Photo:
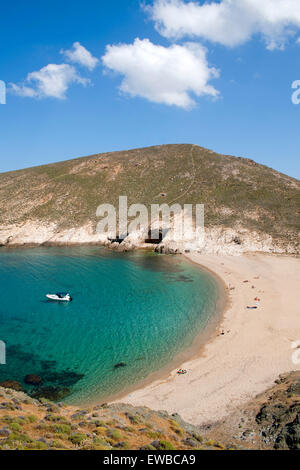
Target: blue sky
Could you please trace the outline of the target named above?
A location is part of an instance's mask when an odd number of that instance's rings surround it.
[[[155,0],[146,2],[149,8],[145,10],[137,0],[112,0],[108,2],[92,0],[70,0],[46,2],[18,0],[2,4],[0,22],[0,80],[5,81],[8,89],[6,105],[0,105],[0,136],[1,148],[0,171],[7,171],[96,153],[169,143],[193,143],[226,154],[248,157],[300,179],[300,106],[292,103],[292,83],[300,77],[300,2],[291,0],[289,6],[296,6],[289,11],[282,0],[240,0],[236,10],[229,12],[236,23],[224,25],[224,9],[233,8],[236,1],[220,0],[207,3],[214,8],[213,23],[200,1],[192,3],[181,0]],[[45,81],[51,70],[51,80]],[[54,64],[54,70],[48,68],[49,64]],[[273,6],[277,7],[274,19]]]

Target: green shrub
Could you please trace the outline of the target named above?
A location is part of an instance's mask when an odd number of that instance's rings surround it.
[[[25,450],[47,450],[48,448],[47,444],[43,442],[39,441],[33,441],[32,443],[28,443],[24,449]]]
[[[54,448],[61,449],[65,449],[66,447],[62,441],[60,440],[53,440],[51,444],[51,447]]]
[[[165,440],[161,440],[160,443],[161,450],[175,450],[175,449],[171,442]]]
[[[203,441],[203,437],[199,434],[195,432],[193,434],[192,432],[192,437],[198,441],[198,442],[202,443]]]
[[[130,426],[126,426],[124,429],[124,431],[126,431],[130,433],[134,432],[136,431],[134,427]]]
[[[5,440],[5,444],[9,445],[12,449],[16,444],[25,443],[30,443],[34,441],[32,438],[27,435],[28,434],[22,433],[14,432]]]
[[[37,400],[42,404],[46,405],[49,404],[47,405],[52,405],[51,401],[50,401],[47,399],[42,397]]]
[[[207,446],[209,446],[209,447],[214,445],[215,443],[215,441],[211,439],[205,442],[206,447]]]
[[[2,418],[2,421],[8,424],[16,423],[17,424],[21,426],[25,424],[25,423],[24,419],[19,418],[6,415],[5,414]]]
[[[77,433],[70,436],[69,439],[74,445],[80,445],[83,441],[87,439],[87,436],[85,434]]]
[[[28,423],[33,423],[37,422],[38,418],[34,415],[29,415],[25,417],[25,422]]]
[[[20,442],[15,440],[8,439],[6,440],[5,441],[5,445],[9,447],[10,449],[17,450],[22,450],[23,448],[23,443]]]
[[[121,435],[120,431],[116,430],[114,430],[111,434],[112,439],[117,440],[123,439],[122,438],[122,433]]]
[[[225,446],[223,444],[219,443],[215,443],[215,447],[220,449],[221,450],[225,450]]]
[[[162,435],[162,433],[158,431],[157,432],[151,431],[150,430],[147,434],[149,438],[154,439],[159,439]]]
[[[172,427],[176,428],[180,427],[178,422],[174,420],[170,419],[169,422]]]
[[[93,444],[97,446],[107,446],[108,444],[105,440],[97,437],[93,439]]]
[[[110,444],[103,445],[105,444],[93,444],[87,447],[89,448],[85,450],[97,450],[101,451],[104,450],[108,450],[112,448],[108,445]]]
[[[105,427],[106,425],[106,423],[104,421],[100,420],[96,420],[91,424],[93,424],[98,427]]]
[[[70,424],[58,424],[54,426],[54,429],[57,434],[70,434],[71,432],[71,428]]]
[[[142,419],[139,416],[135,415],[131,415],[128,417],[132,424],[133,424],[137,425],[142,423]]]
[[[155,447],[150,444],[146,445],[143,447],[143,450],[150,450],[154,451],[157,450]]]
[[[56,426],[52,424],[44,423],[40,423],[39,425],[35,427],[35,429],[40,430],[42,430],[52,432],[56,432]]]
[[[54,414],[50,413],[52,414],[47,415],[46,420],[52,422],[64,422],[66,421],[65,418],[59,415]]]
[[[9,428],[13,431],[15,432],[19,432],[23,430],[22,429],[21,425],[16,422],[13,422],[9,424]]]
[[[131,446],[130,448],[130,444],[126,441],[125,441],[123,442],[122,443],[122,447],[117,447],[116,449],[116,447],[113,449],[118,450],[130,450]]]
[[[150,423],[145,423],[144,426],[149,429],[153,429],[153,425]]]

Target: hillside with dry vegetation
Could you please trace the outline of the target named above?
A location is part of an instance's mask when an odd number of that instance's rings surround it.
[[[23,170],[0,174],[0,229],[14,225],[21,226],[27,220],[48,224],[54,221],[58,230],[80,227],[87,223],[96,224],[96,208],[103,203],[110,203],[117,206],[119,195],[128,195],[128,204],[139,203],[149,206],[154,203],[205,204],[205,227],[241,227],[250,231],[270,235],[277,243],[290,244],[298,250],[300,226],[300,182],[267,167],[256,163],[252,160],[221,155],[200,147],[191,145],[165,145],[122,152],[106,153]]]
[[[263,450],[267,449],[284,450],[300,450],[300,371],[296,371],[288,374],[282,374],[271,388],[260,394],[246,404],[242,406],[229,416],[219,422],[209,426],[204,426],[201,431],[212,434],[216,438],[221,440],[225,446],[228,445],[242,444],[245,448],[259,449]]]
[[[241,449],[300,449],[300,372],[294,372],[280,377],[273,387],[236,410],[233,414],[217,423],[199,427],[187,423],[177,414],[170,415],[164,411],[153,411],[145,407],[135,407],[124,404],[102,404],[86,409],[67,406],[63,402],[55,403],[42,398],[35,399],[22,392],[8,388],[19,384],[11,382],[0,386],[0,450],[61,450],[65,449],[76,450],[110,450],[114,449],[163,450],[218,450]]]
[[[196,427],[184,422],[178,415],[172,416],[163,411],[156,412],[144,407],[135,408],[129,405],[120,404],[110,405],[104,404],[88,409],[78,409],[66,406],[62,403],[55,404],[42,398],[38,400],[29,397],[23,393],[0,387],[1,404],[0,409],[0,450],[61,450],[65,449],[74,450],[121,450],[136,449],[140,450],[211,449],[225,449],[220,443],[212,441],[200,435]]]

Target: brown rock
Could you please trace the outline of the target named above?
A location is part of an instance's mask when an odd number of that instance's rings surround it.
[[[22,385],[18,382],[13,380],[7,380],[0,383],[0,387],[16,390],[14,391],[23,391]]]
[[[26,384],[33,385],[37,386],[42,384],[43,381],[41,377],[37,375],[31,374],[25,376],[24,381]]]

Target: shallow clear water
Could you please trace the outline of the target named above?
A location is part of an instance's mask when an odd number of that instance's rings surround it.
[[[9,249],[0,249],[0,339],[7,343],[7,365],[0,365],[0,381],[9,379],[21,382],[26,374],[36,374],[44,378],[44,385],[69,387],[72,392],[67,402],[82,403],[107,397],[122,392],[167,364],[181,351],[192,345],[194,339],[205,327],[216,310],[219,292],[216,280],[205,271],[179,257],[142,253],[120,254],[97,247],[60,248]],[[69,291],[75,300],[71,303],[59,303],[47,301],[44,294]],[[126,362],[126,367],[115,369],[115,363]]]

